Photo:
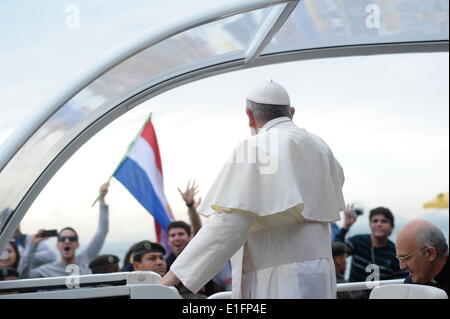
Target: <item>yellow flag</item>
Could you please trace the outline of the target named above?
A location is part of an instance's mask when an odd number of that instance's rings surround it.
[[[427,209],[428,208],[449,208],[449,194],[448,192],[446,193],[442,193],[438,194],[436,198],[423,204],[423,208]]]

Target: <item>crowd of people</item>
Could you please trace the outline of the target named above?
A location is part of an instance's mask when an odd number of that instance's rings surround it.
[[[332,253],[335,266],[337,283],[356,282],[362,282],[376,280],[405,279],[405,283],[409,283],[431,285],[443,289],[448,295],[448,245],[442,232],[435,226],[425,220],[414,220],[404,226],[399,232],[395,243],[388,239],[394,229],[394,216],[390,210],[384,207],[378,207],[371,210],[369,214],[369,220],[370,234],[358,234],[346,239],[347,233],[358,217],[354,212],[353,206],[348,205],[344,211],[344,219],[342,228],[336,233],[332,247]],[[337,299],[364,299],[369,297],[370,290],[363,290],[359,291],[337,292]],[[348,255],[352,257],[349,279],[343,278],[346,272]]]
[[[7,247],[0,261],[0,280],[8,280],[65,276],[70,275],[66,270],[68,265],[77,264],[80,275],[91,274],[110,273],[122,271],[152,271],[163,277],[174,261],[187,245],[193,236],[198,232],[202,225],[200,218],[196,210],[202,199],[194,200],[199,188],[196,184],[189,181],[185,191],[178,190],[186,204],[191,225],[181,220],[170,223],[167,230],[168,236],[168,243],[171,250],[170,254],[166,254],[166,249],[159,243],[146,240],[139,241],[130,247],[123,260],[123,267],[119,266],[120,258],[112,254],[99,254],[102,249],[108,231],[109,217],[109,207],[106,203],[105,198],[108,192],[109,183],[105,183],[100,187],[99,206],[99,218],[97,230],[85,249],[79,253],[79,237],[75,229],[71,227],[66,227],[60,230],[57,235],[57,248],[60,256],[58,258],[51,248],[44,242],[49,238],[43,236],[44,230],[39,230],[33,235],[21,233],[19,226],[12,239],[8,242]],[[176,287],[182,297],[188,299],[203,299],[214,293],[231,289],[231,268],[228,263],[201,291],[195,294],[191,292],[181,284]]]
[[[108,183],[101,186],[99,223],[97,231],[83,252],[77,253],[79,246],[79,238],[75,229],[67,227],[59,231],[57,238],[58,258],[45,242],[47,238],[41,236],[43,229],[33,235],[21,233],[20,226],[8,244],[0,262],[0,280],[12,280],[24,278],[38,278],[68,275],[65,268],[71,264],[77,264],[81,275],[88,274],[112,273],[122,271],[153,271],[162,277],[166,274],[172,264],[203,225],[196,210],[201,201],[193,200],[198,188],[195,183],[188,185],[185,191],[180,193],[188,208],[188,212],[192,226],[181,220],[172,222],[168,228],[168,241],[171,251],[169,255],[161,244],[147,240],[140,241],[131,246],[123,260],[123,267],[119,266],[120,258],[112,254],[99,255],[108,232],[108,218],[109,210],[105,200],[108,189]],[[394,216],[389,209],[382,207],[373,208],[369,214],[370,234],[359,234],[346,238],[349,230],[358,218],[352,206],[346,205],[342,227],[337,229],[332,239],[332,254],[335,266],[337,283],[358,282],[366,282],[373,271],[377,271],[376,280],[405,279],[405,283],[425,284],[438,287],[448,292],[448,247],[444,235],[437,227],[426,221],[414,220],[403,227],[398,234],[396,245],[389,239],[394,227]],[[181,296],[187,299],[205,298],[217,292],[231,290],[231,265],[229,261],[224,268],[197,293],[193,293],[181,283],[176,286]],[[367,299],[370,290],[337,292],[337,299]],[[349,277],[345,278],[348,256],[352,256]],[[376,265],[376,270],[367,266]]]
[[[248,119],[251,136],[236,146],[229,161],[225,164],[202,203],[194,198],[198,191],[197,184],[189,182],[185,191],[178,190],[186,204],[191,225],[181,221],[172,221],[167,230],[170,253],[159,243],[142,240],[131,246],[124,257],[122,271],[152,271],[161,276],[160,285],[175,286],[184,298],[205,298],[213,293],[232,289],[232,298],[336,298],[336,293],[336,283],[402,279],[407,283],[436,286],[448,293],[448,245],[442,232],[435,226],[425,220],[412,220],[400,230],[395,243],[389,239],[395,225],[394,215],[388,208],[378,207],[371,210],[369,216],[370,234],[358,234],[347,238],[347,233],[358,218],[353,206],[345,204],[342,188],[345,180],[343,169],[326,143],[319,137],[296,125],[293,121],[295,110],[285,89],[271,79],[260,84],[247,96],[245,113]],[[99,255],[108,232],[109,208],[105,201],[109,184],[105,183],[101,188],[99,221],[97,231],[85,249],[79,254],[79,238],[76,230],[70,227],[63,228],[57,235],[58,258],[45,243],[44,229],[33,235],[24,235],[18,229],[0,259],[0,279],[32,278],[66,276],[67,265],[78,265],[80,275],[119,271],[119,257],[112,255]],[[368,298],[368,290],[337,293],[337,298]],[[249,151],[267,155],[268,161],[257,161]],[[348,256],[352,257],[349,279],[345,278]],[[196,209],[209,218],[203,227]],[[341,229],[334,223],[340,220],[340,211],[345,211]],[[276,141],[276,147],[267,147],[266,141]],[[241,159],[247,153],[248,161]]]

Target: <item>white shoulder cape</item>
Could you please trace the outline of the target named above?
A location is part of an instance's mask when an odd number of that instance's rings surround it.
[[[344,177],[342,168],[333,155],[329,147],[321,138],[298,127],[291,121],[280,123],[266,131],[262,131],[258,134],[239,143],[224,166],[198,209],[200,214],[208,216],[215,211],[223,210],[252,212],[258,216],[260,226],[252,229],[254,231],[261,227],[281,225],[291,223],[295,220],[302,221],[307,220],[319,222],[332,222],[340,219],[339,214],[345,207],[345,203],[342,192]]]

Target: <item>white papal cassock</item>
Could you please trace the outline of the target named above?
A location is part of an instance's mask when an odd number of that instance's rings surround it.
[[[238,144],[199,208],[199,213],[210,218],[172,265],[171,270],[190,291],[196,292],[210,280],[231,257],[232,269],[232,298],[334,298],[336,291],[335,271],[331,253],[329,223],[339,220],[339,212],[343,210],[345,204],[342,192],[344,177],[343,171],[327,144],[317,136],[297,126],[287,117],[280,117],[267,122],[257,135],[251,137]]]

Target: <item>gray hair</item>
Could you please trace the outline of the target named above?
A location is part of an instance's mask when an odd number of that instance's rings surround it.
[[[438,256],[448,256],[448,246],[445,238],[442,232],[434,225],[430,225],[430,226],[425,228],[418,232],[417,239],[420,247],[431,246],[435,248]]]
[[[291,118],[292,116],[290,110],[290,105],[275,105],[258,103],[248,99],[246,104],[248,109],[252,111],[257,121],[266,122],[276,118],[285,116]]]

